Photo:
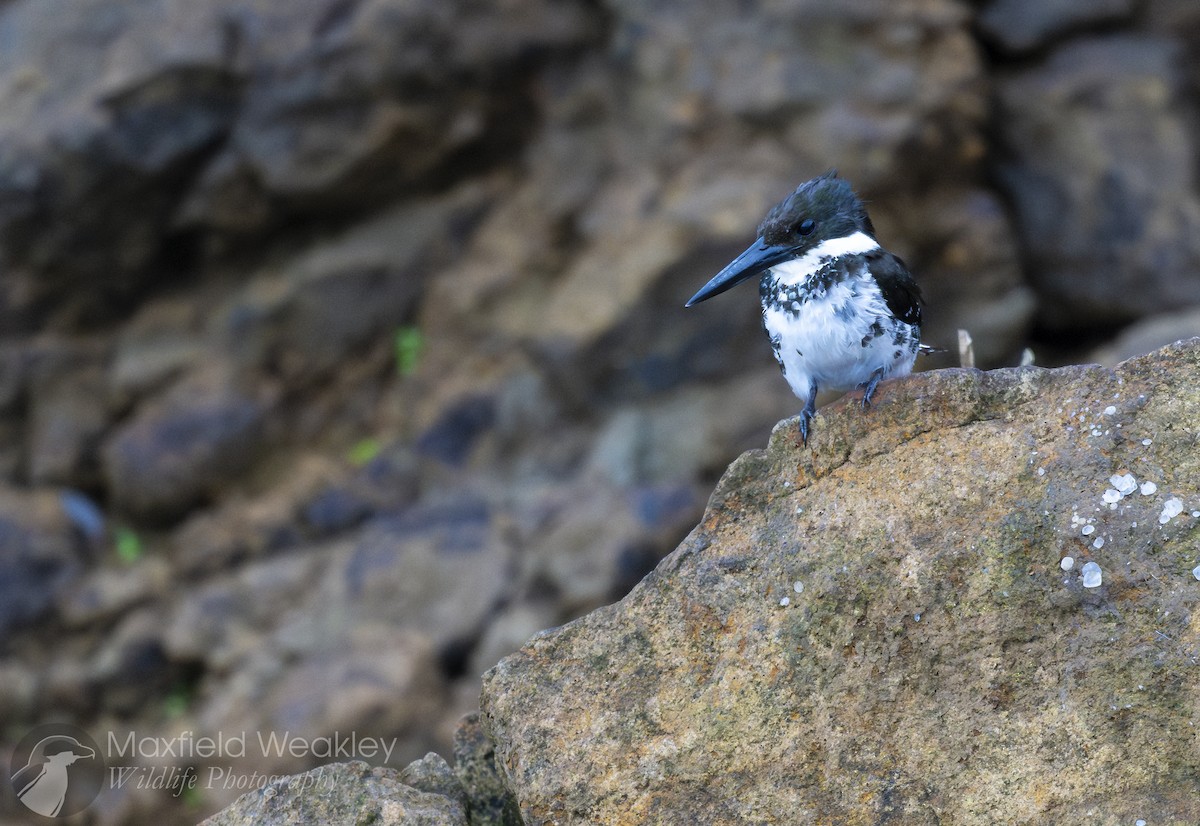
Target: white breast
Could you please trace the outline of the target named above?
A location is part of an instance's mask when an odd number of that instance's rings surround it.
[[[868,382],[874,371],[882,367],[885,375],[905,375],[911,371],[916,351],[917,329],[892,316],[876,283],[863,266],[862,271],[830,286],[821,294],[809,296],[806,301],[781,305],[770,302],[764,304],[764,325],[773,340],[778,342],[778,356],[786,378],[797,397],[807,398],[811,382],[823,389],[848,390]],[[804,266],[812,264],[802,258],[775,268],[773,274],[793,284]],[[805,277],[816,271],[811,268]]]

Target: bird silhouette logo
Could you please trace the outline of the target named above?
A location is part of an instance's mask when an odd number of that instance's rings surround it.
[[[65,817],[80,811],[92,802],[98,792],[103,772],[103,762],[96,743],[83,730],[64,724],[53,724],[39,727],[25,736],[14,751],[10,784],[19,802],[28,810],[49,818]]]

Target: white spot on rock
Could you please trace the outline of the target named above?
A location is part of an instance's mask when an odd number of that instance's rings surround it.
[[[1060,562],[1060,568],[1064,571],[1069,571],[1074,568],[1075,560],[1072,556],[1065,556]]]
[[[783,607],[787,607],[790,603],[790,598],[785,596],[779,600],[779,605]]]
[[[1081,530],[1082,535],[1087,536],[1095,532],[1095,525],[1088,524],[1083,526]]]
[[[1142,440],[1142,445],[1145,446],[1150,446],[1152,443],[1152,439],[1148,438],[1146,438]]]
[[[1101,586],[1103,579],[1101,567],[1095,561],[1088,561],[1081,569],[1083,587],[1096,588]]]
[[[1157,492],[1157,484],[1151,481],[1141,483],[1140,490],[1141,494],[1147,496],[1152,495]]]
[[[1104,409],[1104,415],[1111,416],[1116,414],[1117,410],[1115,406],[1110,405]]]
[[[804,584],[800,581],[795,581],[793,584],[793,591],[798,594],[802,593],[804,589]]]
[[[1106,541],[1101,537],[1098,536],[1092,543],[1094,549],[1099,549],[1103,547]]]
[[[1103,501],[1108,504],[1114,504],[1122,498],[1123,494],[1118,490],[1114,488],[1108,488],[1102,496]]]
[[[1199,565],[1191,571],[1193,575],[1200,582],[1200,565]]]
[[[1162,512],[1159,517],[1160,524],[1165,524],[1183,511],[1183,502],[1175,496],[1165,501]]]
[[[1121,474],[1113,475],[1109,480],[1113,487],[1122,495],[1129,495],[1139,488],[1136,479],[1132,474],[1126,472]]]

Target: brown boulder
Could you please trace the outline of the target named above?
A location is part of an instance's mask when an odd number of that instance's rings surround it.
[[[1108,368],[940,370],[893,383],[866,416],[852,398],[823,411],[809,449],[799,446],[794,419],[777,426],[768,449],[746,453],[726,471],[700,527],[623,601],[536,637],[486,675],[482,704],[498,762],[527,823],[860,823],[1197,822],[1200,818],[1200,767],[1193,726],[1200,711],[1197,539],[1200,534],[1200,457],[1194,447],[1200,420],[1200,338]]]

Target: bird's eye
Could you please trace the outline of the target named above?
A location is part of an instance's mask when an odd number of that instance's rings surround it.
[[[814,231],[816,224],[813,219],[809,218],[804,220],[796,227],[800,235],[805,236],[809,235]]]

